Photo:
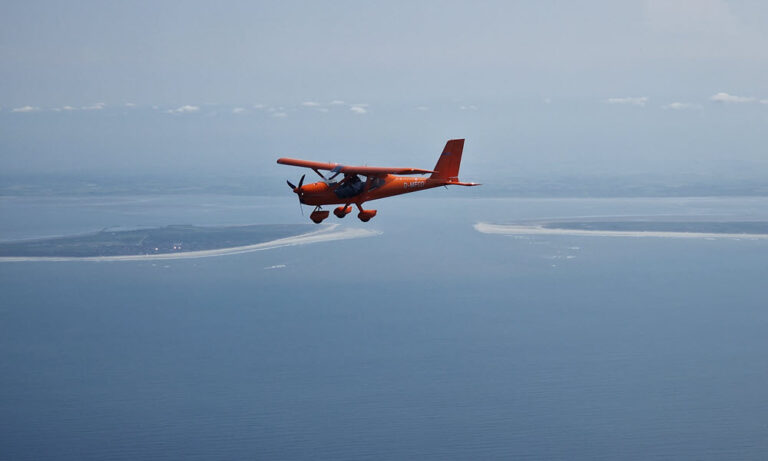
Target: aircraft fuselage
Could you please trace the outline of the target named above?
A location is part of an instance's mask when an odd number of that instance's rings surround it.
[[[435,179],[423,177],[387,175],[379,178],[369,177],[363,184],[362,189],[359,193],[346,197],[340,197],[337,193],[338,183],[329,183],[322,181],[304,185],[298,191],[301,203],[309,205],[356,204],[387,197],[433,188],[448,184],[450,183],[443,179]]]

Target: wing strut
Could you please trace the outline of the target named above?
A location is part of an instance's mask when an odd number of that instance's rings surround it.
[[[320,176],[323,180],[327,180],[323,174],[316,168],[312,168],[313,171]]]

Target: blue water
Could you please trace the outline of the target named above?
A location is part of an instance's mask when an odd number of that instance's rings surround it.
[[[379,237],[307,245],[215,258],[145,262],[52,262],[0,263],[0,459],[13,459],[766,459],[768,439],[768,241],[547,236],[516,237],[480,234],[471,227],[477,221],[511,222],[517,219],[631,215],[717,216],[745,220],[768,219],[768,200],[763,198],[586,200],[442,199],[438,191],[378,202],[379,215],[366,225],[346,217],[343,225],[381,230]],[[1,198],[0,240],[93,231],[108,226],[204,225],[303,222],[294,199],[213,196],[72,198]]]

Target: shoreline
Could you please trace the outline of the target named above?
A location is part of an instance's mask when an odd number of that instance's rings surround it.
[[[104,262],[115,261],[148,261],[182,259],[192,259],[240,254],[283,247],[341,240],[370,237],[381,235],[380,231],[358,228],[351,228],[336,230],[339,224],[330,224],[329,227],[291,237],[284,238],[256,244],[234,247],[186,252],[142,255],[98,256],[79,257],[65,256],[14,256],[0,257],[0,262],[48,262],[79,261]]]
[[[515,235],[556,235],[579,236],[622,237],[644,237],[667,238],[693,238],[716,239],[720,238],[754,240],[759,239],[768,239],[768,234],[725,233],[697,232],[653,231],[623,231],[566,229],[546,228],[539,224],[533,225],[508,225],[479,222],[473,226],[476,231],[486,234]]]

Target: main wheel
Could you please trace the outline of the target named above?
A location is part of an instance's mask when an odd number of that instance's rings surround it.
[[[345,207],[341,206],[334,209],[334,214],[339,218],[343,218],[349,213],[353,210],[351,206],[347,206]]]
[[[367,222],[376,215],[377,211],[375,210],[363,210],[358,213],[358,218],[363,222]]]

